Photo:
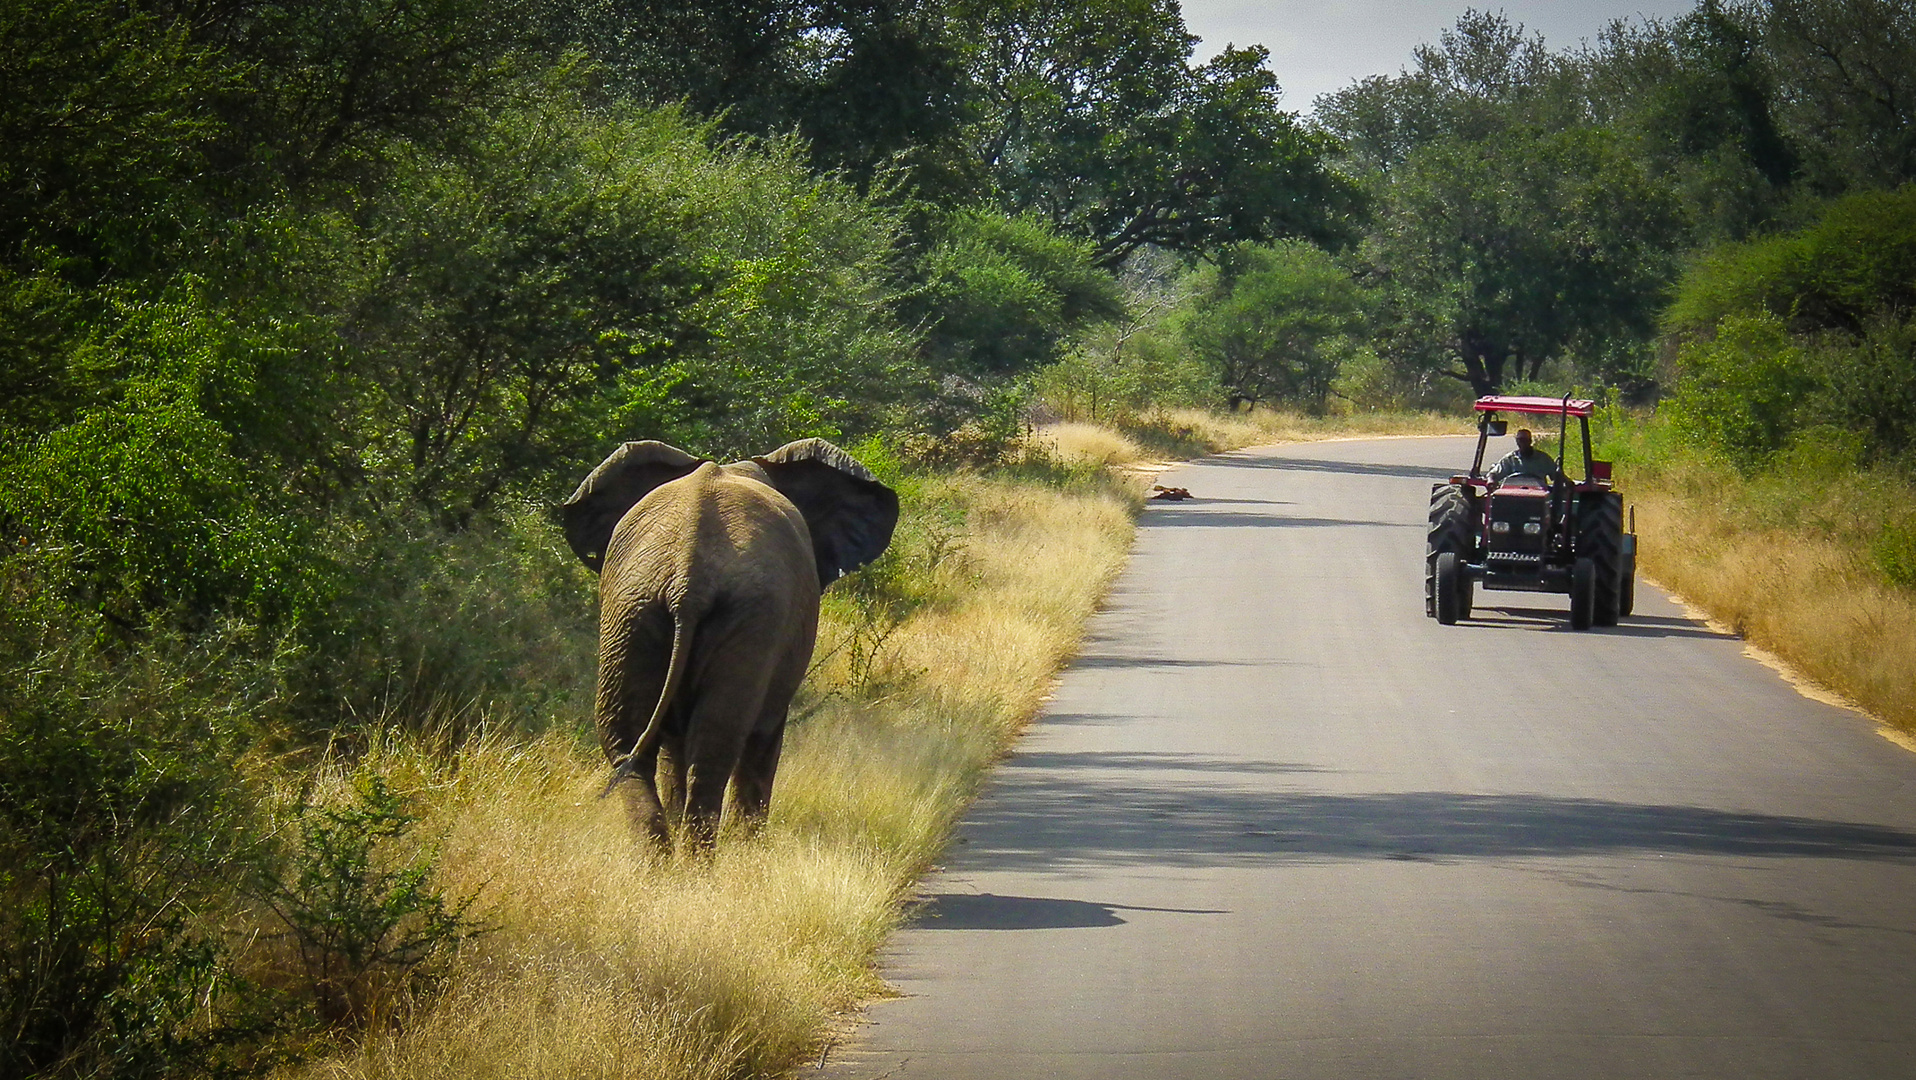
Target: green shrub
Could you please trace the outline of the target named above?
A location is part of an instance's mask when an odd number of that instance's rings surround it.
[[[1885,312],[1868,320],[1860,336],[1827,335],[1809,351],[1823,389],[1811,406],[1823,419],[1858,429],[1870,458],[1887,463],[1916,450],[1916,317],[1907,312]]]
[[[1344,358],[1354,350],[1353,338],[1365,321],[1366,294],[1326,251],[1302,242],[1283,242],[1270,245],[1240,245],[1225,252],[1215,269],[1200,269],[1194,292],[1177,320],[1180,336],[1191,353],[1214,372],[1231,404],[1282,403],[1321,413]]]
[[[1118,317],[1125,307],[1115,280],[1093,264],[1093,245],[1062,235],[1035,216],[1012,217],[992,210],[975,209],[954,213],[944,224],[944,235],[926,259],[927,283],[914,304],[931,325],[928,346],[938,367],[971,376],[1016,374],[1056,358],[1062,345],[1088,326]]]
[[[158,1077],[244,1070],[257,1044],[278,1027],[232,975],[218,925],[257,849],[245,791],[232,767],[238,744],[230,712],[208,704],[245,702],[244,687],[221,673],[222,660],[205,644],[169,658],[157,643],[143,656],[116,662],[99,649],[97,636],[42,599],[10,607],[0,629],[0,914],[0,1075],[87,1078]],[[9,600],[21,601],[22,571],[18,559],[2,567]]]
[[[1916,590],[1916,516],[1886,523],[1870,547],[1870,554],[1876,566],[1891,583],[1906,589]]]
[[[529,500],[511,500],[459,532],[445,532],[423,512],[398,508],[384,521],[365,523],[342,541],[336,556],[346,580],[330,609],[302,623],[287,667],[296,701],[294,737],[299,741],[321,743],[340,736],[342,724],[360,727],[394,724],[460,738],[474,721],[531,731],[589,716],[597,637],[596,578],[570,552],[548,508]]]
[[[1791,329],[1800,332],[1833,329],[1859,334],[1880,311],[1916,309],[1916,184],[1891,192],[1866,192],[1830,202],[1814,224],[1793,232],[1720,248],[1693,266],[1683,279],[1665,318],[1665,325],[1681,333],[1710,333],[1725,316],[1753,316],[1764,312],[1787,321]]]
[[[136,628],[160,611],[202,620],[222,610],[269,620],[290,618],[322,604],[330,585],[323,563],[310,557],[305,521],[291,512],[274,478],[236,454],[233,435],[206,403],[242,399],[254,390],[247,363],[230,358],[226,320],[210,309],[189,281],[161,301],[139,302],[116,297],[100,324],[74,341],[71,365],[97,383],[65,422],[39,434],[17,429],[0,433],[0,521],[15,541],[37,549],[43,581],[83,607],[105,612],[124,629]]]
[[[377,773],[362,770],[353,780],[354,800],[343,807],[300,807],[297,846],[290,852],[287,876],[262,897],[284,922],[298,956],[307,992],[322,1020],[330,1024],[363,1024],[390,1013],[403,1002],[433,987],[451,949],[485,929],[466,913],[476,896],[450,901],[431,884],[436,867],[431,857],[417,858],[409,865],[391,866],[388,848],[405,837],[418,820]]]
[[[1666,404],[1667,413],[1682,431],[1720,452],[1748,471],[1758,466],[1784,447],[1797,425],[1799,411],[1818,384],[1803,349],[1791,339],[1781,320],[1767,312],[1751,316],[1726,316],[1713,339],[1688,343],[1680,350],[1678,364],[1683,379],[1676,394]]]

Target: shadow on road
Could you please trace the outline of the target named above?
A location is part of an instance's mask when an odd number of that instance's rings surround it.
[[[1569,632],[1567,609],[1533,608],[1483,604],[1481,598],[1470,616],[1457,622],[1456,627],[1490,629],[1495,628],[1555,632]],[[1685,638],[1723,640],[1739,640],[1735,635],[1719,632],[1688,619],[1667,617],[1626,615],[1614,627],[1596,627],[1580,633],[1646,638]]]
[[[1182,770],[1263,775],[1322,773],[1334,771],[1321,766],[1305,763],[1256,761],[1251,759],[1170,752],[1123,752],[1101,751],[1062,752],[1040,751],[1015,751],[1013,759],[1021,766],[1035,768],[1053,768]]]
[[[1002,930],[1087,928],[1123,925],[1127,921],[1115,913],[1119,911],[1162,912],[1180,914],[1226,914],[1222,909],[1183,909],[1111,904],[1066,899],[985,894],[946,893],[929,896],[914,912],[910,925],[917,929],[944,930]]]
[[[1200,495],[1194,495],[1188,500],[1146,500],[1154,506],[1172,502],[1187,502],[1208,505],[1264,505],[1271,506],[1294,505],[1291,501],[1280,500],[1216,497]]]
[[[1123,669],[1239,667],[1296,666],[1301,662],[1275,659],[1234,660],[1224,659],[1186,659],[1159,657],[1137,657],[1106,655],[1081,655],[1069,662],[1072,668],[1100,668]]]
[[[1087,760],[1050,760],[1036,754],[1011,758],[961,829],[968,842],[964,863],[971,869],[1029,869],[1076,863],[1202,866],[1268,860],[1417,859],[1553,856],[1632,851],[1776,858],[1799,857],[1916,863],[1916,833],[1878,825],[1727,811],[1697,806],[1655,805],[1533,795],[1490,795],[1438,792],[1351,794],[1259,792],[1204,784],[1189,777],[1159,785],[1125,771],[1167,768],[1157,755],[1053,755]]]
[[[1205,528],[1363,527],[1408,528],[1423,531],[1428,527],[1424,521],[1386,521],[1292,516],[1277,514],[1209,511],[1193,504],[1153,504],[1140,519],[1140,528],[1170,526]]]

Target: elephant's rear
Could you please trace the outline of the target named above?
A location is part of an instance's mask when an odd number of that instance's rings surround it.
[[[754,822],[765,817],[789,706],[812,658],[822,586],[882,553],[897,518],[897,496],[843,452],[819,440],[799,440],[764,456],[719,467],[661,443],[625,443],[585,480],[563,508],[568,542],[587,565],[601,571],[600,666],[596,714],[602,743],[621,781],[636,823],[664,842],[665,820],[679,804],[697,842],[709,844],[728,782],[735,783],[739,809]]]
[[[675,737],[690,719],[686,712],[705,699],[724,699],[748,713],[720,721],[743,732],[783,721],[783,710],[802,679],[814,645],[820,588],[804,520],[786,499],[765,484],[726,473],[709,464],[678,480],[659,486],[632,507],[613,531],[601,580],[601,636],[598,720],[602,743],[615,759],[629,752],[650,719],[665,687],[676,629],[681,649],[687,650],[684,703],[672,702],[662,717],[666,735]]]

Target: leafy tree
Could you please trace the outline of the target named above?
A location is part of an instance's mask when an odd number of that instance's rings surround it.
[[[1829,195],[1864,186],[1889,186],[1916,180],[1916,7],[1893,0],[1770,0],[1766,43],[1788,91],[1782,120],[1792,135],[1812,149],[1805,164],[1816,187]]]
[[[796,132],[806,140],[815,166],[845,171],[862,184],[898,159],[913,167],[914,184],[944,197],[967,187],[960,132],[968,116],[969,98],[960,45],[967,29],[950,21],[944,4],[931,0],[756,0],[740,3],[711,0],[612,0],[586,9],[560,30],[560,39],[575,39],[614,74],[614,84],[624,95],[655,104],[683,103],[695,113],[719,118],[727,130],[766,137]]]
[[[1066,232],[1094,242],[1100,266],[1114,267],[1145,244],[1195,254],[1230,243],[1298,235],[1327,240],[1343,237],[1355,193],[1323,163],[1331,144],[1279,109],[1279,88],[1262,49],[1228,49],[1200,68],[1188,66],[1193,43],[1174,4],[1163,0],[1101,0],[1086,5],[1041,0],[992,0],[955,4],[955,17],[978,30],[978,44],[969,57],[981,114],[974,128],[975,152],[1013,212],[1038,214]]]
[[[237,85],[239,69],[215,50],[195,43],[180,21],[103,0],[4,0],[0,5],[0,169],[0,267],[17,274],[47,273],[80,286],[151,269],[180,256],[183,238],[206,224],[199,195],[214,144],[226,131],[218,106]]]
[[[1318,99],[1318,123],[1340,139],[1345,158],[1361,172],[1386,173],[1406,162],[1416,150],[1440,141],[1485,142],[1518,125],[1554,130],[1583,119],[1571,72],[1545,48],[1542,39],[1500,15],[1469,10],[1433,44],[1422,45],[1412,53],[1416,68],[1393,76],[1374,76]]]
[[[1764,46],[1765,30],[1755,11],[1707,0],[1690,14],[1668,22],[1650,20],[1638,25],[1617,24],[1604,33],[1598,50],[1581,58],[1596,120],[1631,134],[1648,171],[1673,185],[1702,238],[1742,238],[1782,208],[1802,166],[1799,152],[1785,135],[1778,117],[1784,95],[1775,57]]]
[[[1242,245],[1229,249],[1214,268],[1203,269],[1181,321],[1182,336],[1195,356],[1213,368],[1232,408],[1262,402],[1283,402],[1321,410],[1352,336],[1365,324],[1365,296],[1346,271],[1321,249],[1298,241],[1271,245]]]
[[[271,0],[161,0],[191,31],[194,43],[219,50],[245,77],[242,89],[219,102],[229,130],[214,161],[219,169],[250,180],[248,194],[287,188],[309,198],[377,180],[394,140],[435,147],[455,146],[467,131],[466,121],[511,95],[519,78],[539,66],[539,51],[554,45],[542,33],[541,0],[333,0],[290,4]]]
[[[1116,318],[1124,309],[1116,281],[1093,265],[1091,245],[1059,235],[1037,218],[1013,218],[991,210],[967,210],[954,215],[927,261],[929,277],[921,298],[931,327],[927,343],[936,367],[973,376],[1015,374],[1055,359],[1060,345],[1092,323]]]
[[[1575,129],[1553,134],[1531,130],[1508,131],[1496,149],[1451,139],[1422,148],[1390,175],[1374,231],[1363,249],[1391,313],[1385,349],[1409,371],[1432,370],[1468,382],[1477,394],[1494,392],[1509,377],[1536,378],[1547,360],[1617,341],[1648,340],[1672,267],[1678,228],[1677,210],[1667,190],[1649,181],[1615,136],[1597,129]]]

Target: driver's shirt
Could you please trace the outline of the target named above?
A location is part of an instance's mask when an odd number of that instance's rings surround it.
[[[1556,463],[1548,454],[1533,447],[1527,454],[1515,449],[1498,461],[1490,470],[1488,476],[1494,484],[1512,476],[1527,475],[1547,480],[1559,475]]]

